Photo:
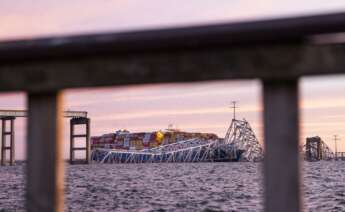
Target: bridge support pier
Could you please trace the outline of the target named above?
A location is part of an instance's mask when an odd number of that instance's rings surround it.
[[[10,155],[9,165],[14,165],[15,163],[15,142],[14,123],[15,117],[9,116],[7,117],[2,117],[0,118],[2,123],[1,142],[1,164],[2,166],[6,165],[6,159],[7,151],[9,151]],[[7,124],[8,120],[10,123],[10,128],[8,129],[6,129]],[[7,144],[7,137],[9,137],[9,144]]]
[[[345,152],[336,152],[335,155],[334,159],[335,161],[340,160],[344,161],[345,159]]]
[[[70,121],[70,164],[86,164],[90,163],[90,118],[79,117],[77,118],[72,118]],[[75,134],[75,126],[78,125],[84,125],[85,127],[85,133],[83,134]],[[76,147],[76,142],[75,138],[84,138],[85,140],[85,146],[83,147]],[[76,159],[75,154],[76,151],[84,151],[85,153],[85,159]]]

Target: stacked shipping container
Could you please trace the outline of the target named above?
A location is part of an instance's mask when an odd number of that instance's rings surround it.
[[[101,136],[95,136],[91,137],[91,148],[93,149],[97,148],[116,149],[137,150],[148,149],[156,147],[160,145],[164,145],[174,143],[178,141],[196,138],[211,140],[219,139],[217,135],[210,133],[196,133],[184,132],[176,130],[165,130],[167,131],[144,132],[135,133],[131,133],[128,131],[118,131],[114,133],[105,134]]]

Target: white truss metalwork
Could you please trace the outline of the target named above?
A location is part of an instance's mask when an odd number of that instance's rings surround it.
[[[263,150],[256,137],[255,134],[250,125],[245,119],[242,120],[232,119],[232,121],[224,139],[225,144],[230,144],[234,146],[234,148],[232,149],[242,152],[240,158],[241,161],[259,161],[263,159]]]
[[[101,163],[133,163],[156,162],[201,162],[224,161],[238,160],[238,158],[235,158],[237,154],[230,154],[234,151],[232,146],[228,144],[225,144],[219,140],[204,140],[196,138],[177,142],[172,144],[164,145],[159,147],[140,151],[121,150],[97,149],[93,150],[91,157],[93,161],[97,161]]]
[[[154,148],[137,151],[129,150],[107,149],[94,149],[91,156],[92,160],[102,163],[133,163],[156,162],[201,162],[224,161],[260,161],[263,157],[263,151],[254,133],[249,124],[246,120],[239,120],[233,119],[226,135],[225,139],[209,140],[196,138],[180,141],[170,144],[164,145]]]

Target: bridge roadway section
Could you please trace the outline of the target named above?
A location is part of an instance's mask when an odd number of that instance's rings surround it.
[[[80,163],[90,163],[90,119],[86,116],[88,115],[86,111],[71,111],[67,110],[69,111],[64,111],[63,116],[66,118],[70,118],[70,158],[69,160],[71,164]],[[14,122],[16,118],[25,118],[30,114],[25,110],[5,110],[1,109],[0,112],[0,118],[2,126],[1,129],[1,162],[0,162],[2,166],[7,164],[11,165],[15,165],[15,133]],[[81,134],[75,134],[75,125],[83,125],[85,128],[85,133]],[[85,151],[85,158],[76,160],[75,153],[77,151]],[[76,138],[85,139],[85,145],[82,147],[76,147]],[[9,161],[7,161],[7,156],[8,151],[9,153]]]

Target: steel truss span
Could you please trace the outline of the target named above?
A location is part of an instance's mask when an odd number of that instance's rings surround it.
[[[242,120],[233,119],[224,139],[225,144],[228,144],[234,146],[234,150],[239,150],[243,152],[240,157],[241,162],[242,161],[259,161],[263,159],[263,150],[255,135],[255,134],[250,125],[249,122],[244,119]]]
[[[249,124],[246,120],[239,120],[233,119],[226,135],[225,139],[209,140],[196,138],[180,141],[170,144],[160,146],[155,148],[135,151],[98,148],[93,150],[91,156],[91,160],[101,163],[138,163],[171,162],[211,162],[234,161],[260,161],[263,157],[263,151],[254,133]]]

